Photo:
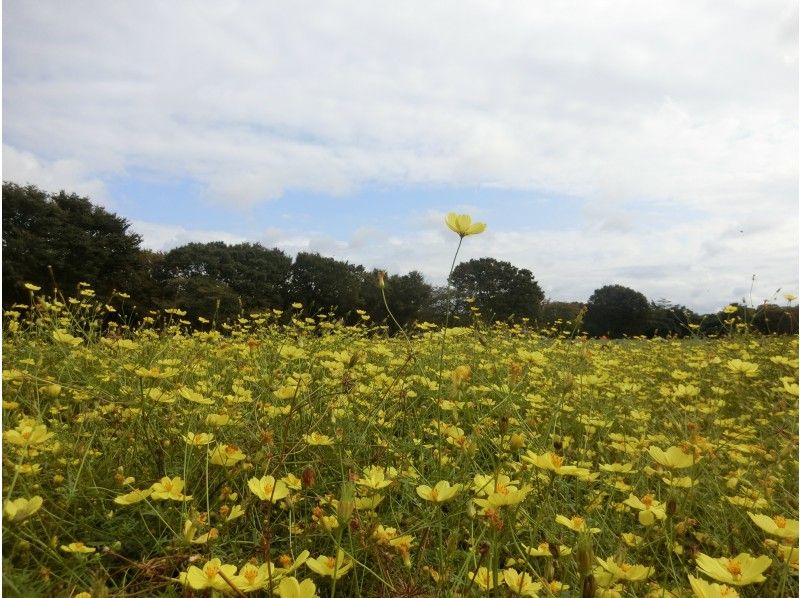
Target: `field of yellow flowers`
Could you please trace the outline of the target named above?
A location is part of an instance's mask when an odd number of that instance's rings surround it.
[[[222,333],[190,331],[174,309],[162,327],[99,329],[96,317],[105,308],[87,294],[71,301],[37,299],[36,309],[7,312],[3,351],[3,584],[6,595],[101,596],[273,595],[288,596],[774,596],[798,594],[797,339],[740,334],[720,339],[594,341],[553,330],[544,334],[517,327],[439,329],[423,324],[409,337],[388,337],[379,325],[344,326],[323,315],[272,312],[244,317]]]
[[[32,302],[5,312],[3,353],[3,591],[5,596],[224,596],[492,596],[673,597],[797,596],[798,592],[798,338],[758,336],[732,321],[729,336],[717,339],[590,341],[566,326],[537,332],[522,326],[498,325],[442,328],[426,324],[394,337],[363,314],[359,326],[346,326],[327,314],[305,314],[302,305],[241,317],[234,323],[195,329],[179,310],[169,309],[133,328],[106,319],[115,310],[84,287],[76,298],[34,296],[38,288],[28,284]],[[450,214],[446,224],[462,239],[486,228],[465,215]]]

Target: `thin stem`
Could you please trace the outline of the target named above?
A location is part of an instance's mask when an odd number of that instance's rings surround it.
[[[446,340],[446,334],[452,309],[450,293],[451,285],[450,279],[455,266],[456,260],[464,237],[460,236],[458,245],[451,264],[447,279],[447,308],[445,320],[442,332],[442,340],[440,349],[436,399],[437,411],[438,456],[437,457],[441,464],[442,452],[441,415],[441,394],[442,380],[443,362]]]

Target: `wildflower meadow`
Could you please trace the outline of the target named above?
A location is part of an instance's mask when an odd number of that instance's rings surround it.
[[[375,596],[398,597],[451,596],[717,597],[798,595],[798,342],[796,336],[762,336],[733,317],[720,337],[589,339],[570,321],[540,330],[525,322],[488,324],[476,308],[471,322],[448,327],[422,323],[393,334],[366,315],[350,326],[324,312],[308,313],[303,306],[245,314],[233,321],[198,325],[171,308],[132,326],[109,318],[125,301],[124,293],[100,300],[87,285],[71,298],[29,285],[30,301],[5,312],[3,344],[3,587],[7,596]],[[460,247],[486,226],[453,213],[446,220]],[[392,296],[386,293],[387,321],[391,319]]]

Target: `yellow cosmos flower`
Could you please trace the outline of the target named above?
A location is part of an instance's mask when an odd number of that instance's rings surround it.
[[[205,421],[210,426],[220,427],[228,424],[230,420],[230,416],[228,414],[220,413],[207,414]]]
[[[506,585],[514,594],[524,596],[538,596],[538,593],[543,587],[541,583],[535,582],[530,574],[525,572],[521,573],[512,568],[507,568],[502,573],[502,578]]]
[[[121,505],[129,505],[137,503],[144,500],[153,493],[153,487],[143,490],[136,489],[124,495],[121,495],[114,498],[114,503]]]
[[[450,212],[447,216],[445,221],[448,227],[456,233],[462,238],[469,235],[480,234],[486,229],[486,223],[477,222],[473,223],[471,217],[466,214],[458,214]]]
[[[314,559],[309,559],[304,562],[311,570],[320,575],[338,579],[344,576],[353,567],[353,561],[345,556],[344,550],[339,549],[337,557],[335,558],[322,555]]]
[[[739,598],[739,593],[730,586],[707,582],[699,578],[688,575],[689,581],[695,598]]]
[[[554,453],[550,452],[542,454],[537,454],[529,450],[520,458],[526,462],[532,464],[539,468],[551,471],[558,475],[562,475],[573,476],[583,480],[589,479],[591,473],[588,469],[570,465],[565,465],[563,457]]]
[[[192,500],[192,495],[183,495],[184,481],[178,476],[172,478],[164,477],[158,482],[154,483],[151,487],[151,495],[154,500],[172,500],[185,502],[186,501]]]
[[[181,387],[179,390],[179,395],[188,401],[193,402],[199,404],[209,405],[214,404],[214,401],[205,397],[200,393],[193,390],[187,387]]]
[[[717,581],[737,586],[742,586],[762,582],[766,579],[762,574],[772,563],[770,557],[763,555],[756,558],[747,553],[741,553],[733,558],[713,558],[701,552],[696,559],[696,563],[700,571]]]
[[[33,515],[42,507],[43,501],[42,496],[35,496],[30,499],[20,498],[13,500],[5,500],[3,509],[4,515],[7,521],[17,522],[25,519]]]
[[[227,467],[231,467],[235,465],[246,458],[246,456],[237,446],[231,445],[219,444],[213,449],[209,450],[209,460],[211,464]]]
[[[34,292],[41,290],[41,287],[33,284],[33,283],[26,282],[23,286],[28,290]]]
[[[528,547],[523,544],[523,547],[526,551],[528,555],[536,557],[553,557],[553,552],[551,549],[551,545],[547,542],[543,542],[535,547]],[[554,545],[559,557],[566,556],[572,553],[572,549],[564,545]]]
[[[754,523],[767,533],[779,537],[789,539],[794,539],[798,538],[798,530],[800,526],[800,521],[787,519],[781,516],[771,517],[761,514],[755,514],[749,511],[748,515]]]
[[[315,431],[310,434],[303,435],[303,439],[307,442],[306,443],[312,446],[328,446],[334,444],[333,440],[328,436]]]
[[[252,478],[248,480],[248,487],[259,499],[275,503],[287,497],[290,493],[289,489],[283,480],[276,480],[273,476],[269,475],[259,478]]]
[[[662,466],[672,469],[679,469],[691,467],[695,462],[694,455],[685,453],[680,447],[672,446],[665,451],[656,446],[650,446],[648,452],[653,459]]]
[[[285,577],[281,579],[277,592],[280,598],[314,598],[317,596],[316,587],[311,579],[306,579],[300,582],[294,577]]]
[[[179,581],[185,585],[189,585],[194,590],[214,589],[220,592],[231,593],[231,587],[225,578],[232,582],[237,570],[236,565],[222,564],[220,558],[215,558],[210,560],[203,565],[202,569],[196,566],[190,566],[187,572],[180,574]]]
[[[640,499],[632,494],[628,497],[623,503],[639,511],[639,520],[642,525],[647,526],[652,525],[657,520],[662,520],[666,519],[666,508],[662,503],[654,499],[652,495],[646,494]]]
[[[241,505],[235,503],[232,507],[225,519],[226,522],[229,522],[241,517],[245,514],[245,511]]]
[[[214,434],[210,433],[199,433],[189,432],[182,437],[186,443],[191,446],[201,446],[209,444],[214,438]]]
[[[231,578],[232,583],[242,592],[247,593],[254,592],[269,586],[270,570],[273,568],[271,563],[265,563],[259,566],[251,563],[246,563],[241,569],[237,575]],[[272,570],[272,578],[274,584],[279,576]]]
[[[380,490],[388,486],[392,483],[392,479],[387,479],[385,470],[381,467],[373,466],[364,470],[364,477],[355,480],[355,484],[369,488],[373,490]]]
[[[600,528],[590,528],[584,518],[579,516],[574,516],[571,518],[561,515],[557,515],[555,519],[556,522],[574,531],[581,533],[588,533],[595,534],[601,532]]]
[[[495,586],[493,573],[487,568],[482,566],[475,572],[468,573],[471,581],[481,589],[485,591],[494,589]],[[498,583],[500,584],[504,583],[504,575],[501,574],[498,579]]]
[[[416,493],[423,499],[435,503],[442,503],[451,500],[462,489],[463,485],[461,484],[450,485],[449,481],[442,481],[436,482],[436,485],[432,488],[426,485],[421,485],[416,488]]]
[[[81,553],[86,554],[93,553],[97,550],[93,547],[88,547],[82,542],[74,542],[67,545],[61,545],[60,548],[62,551],[70,553]]]
[[[53,433],[47,431],[47,426],[44,424],[36,424],[35,421],[26,419],[22,422],[14,429],[3,432],[3,437],[6,442],[19,446],[26,446],[37,445],[45,443],[53,437]]]
[[[595,569],[594,574],[598,581],[599,585],[607,587],[619,581],[623,581],[636,582],[645,580],[653,574],[655,570],[654,567],[648,567],[641,565],[633,565],[618,562],[611,558],[604,560],[598,557],[596,559],[600,566]]]
[[[494,508],[517,504],[525,500],[532,487],[528,486],[524,486],[519,489],[515,486],[498,483],[495,486],[495,491],[488,494],[487,498],[476,498],[472,500],[479,506],[484,508]]]
[[[81,344],[83,341],[83,339],[75,337],[63,330],[59,329],[52,332],[52,337],[56,342],[64,344],[70,346],[75,346]]]
[[[733,374],[742,374],[748,378],[756,376],[760,365],[753,363],[744,361],[740,359],[733,359],[726,362],[726,366]]]

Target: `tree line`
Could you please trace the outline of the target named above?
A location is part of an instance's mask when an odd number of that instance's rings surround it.
[[[127,317],[136,319],[163,308],[179,308],[192,321],[224,322],[243,314],[269,309],[286,310],[299,302],[307,313],[327,312],[349,323],[366,319],[392,327],[377,280],[379,271],[309,252],[300,252],[293,258],[277,248],[267,248],[258,243],[190,243],[162,253],[141,248],[142,237],[131,231],[128,221],[73,193],[48,193],[35,187],[3,182],[2,281],[4,309],[31,300],[26,284],[58,289],[64,296],[76,295],[79,283],[89,283],[98,298],[111,300],[115,292],[126,292]],[[672,335],[682,336],[694,332],[723,334],[737,316],[766,332],[797,333],[797,309],[768,304],[751,309],[736,304],[736,313],[701,314],[663,300],[654,303],[637,291],[618,285],[608,285],[596,290],[586,302],[548,301],[531,271],[486,256],[457,264],[446,287],[432,285],[418,272],[386,275],[384,289],[396,321],[404,328],[418,322],[444,323],[449,312],[452,323],[505,321],[541,328],[574,327],[595,336]]]

